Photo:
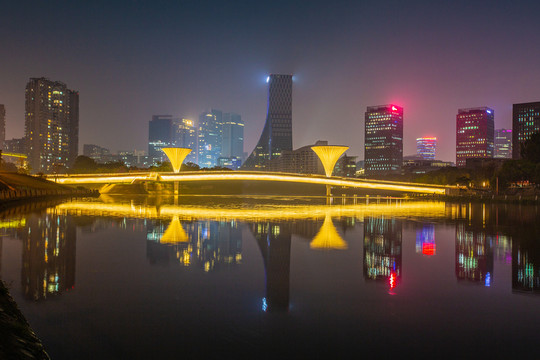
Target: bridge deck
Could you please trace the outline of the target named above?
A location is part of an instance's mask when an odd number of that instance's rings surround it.
[[[367,189],[432,194],[443,194],[458,187],[399,182],[336,177],[328,177],[321,175],[314,175],[268,172],[240,171],[199,171],[195,172],[167,173],[148,172],[138,173],[103,174],[50,175],[46,177],[52,181],[67,185],[102,184],[126,184],[151,181],[166,182],[220,181],[264,181],[287,182],[303,183]]]

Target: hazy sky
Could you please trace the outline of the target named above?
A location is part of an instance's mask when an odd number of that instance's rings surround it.
[[[3,2],[0,13],[0,102],[6,105],[7,139],[24,135],[24,89],[29,78],[42,76],[61,81],[80,93],[80,145],[91,143],[117,150],[147,149],[148,122],[153,114],[169,114],[196,119],[201,111],[213,108],[240,113],[245,122],[245,152],[251,152],[259,137],[265,121],[267,93],[266,76],[270,73],[294,73],[293,98],[293,147],[297,148],[321,140],[350,146],[349,154],[363,158],[364,114],[367,106],[394,103],[404,107],[404,155],[415,154],[415,138],[422,136],[437,136],[439,141],[437,158],[455,161],[455,118],[458,108],[489,106],[495,110],[495,128],[511,128],[512,103],[540,101],[540,1],[194,1],[21,1]]]

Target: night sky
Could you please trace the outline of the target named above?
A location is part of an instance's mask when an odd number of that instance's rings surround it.
[[[455,118],[458,108],[489,106],[495,110],[495,128],[511,128],[512,103],[540,101],[540,1],[379,1],[93,1],[3,1],[0,11],[0,102],[6,105],[6,139],[24,135],[24,89],[29,78],[42,76],[61,81],[80,93],[80,145],[92,143],[113,150],[147,150],[148,122],[153,114],[169,114],[196,119],[200,112],[213,108],[241,114],[246,124],[244,150],[249,153],[257,142],[265,121],[267,93],[266,76],[271,73],[294,73],[293,98],[293,148],[311,144],[320,139],[351,147],[347,154],[363,157],[364,114],[367,106],[394,103],[404,107],[404,155],[415,154],[415,138],[422,136],[437,136],[439,141],[437,158],[455,162]]]

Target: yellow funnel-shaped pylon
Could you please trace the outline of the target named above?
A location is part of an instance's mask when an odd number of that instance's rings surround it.
[[[182,226],[178,216],[174,216],[171,222],[166,230],[163,234],[160,240],[160,243],[165,244],[171,244],[184,243],[189,242],[189,238]]]
[[[162,148],[162,151],[164,151],[171,163],[173,168],[173,172],[178,173],[185,158],[192,150],[188,148]]]
[[[331,216],[327,215],[322,225],[317,234],[313,239],[310,244],[310,248],[315,249],[335,249],[340,250],[347,249],[348,245],[340,236],[332,221]]]
[[[346,146],[328,145],[326,146],[312,146],[311,148],[318,156],[322,163],[325,170],[325,173],[327,177],[331,176],[335,165],[340,156],[350,147]]]

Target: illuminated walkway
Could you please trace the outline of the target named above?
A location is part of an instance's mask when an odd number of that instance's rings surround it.
[[[341,187],[365,189],[430,194],[447,194],[458,189],[457,187],[426,184],[421,184],[375,180],[367,180],[337,177],[326,177],[322,175],[309,175],[271,172],[239,171],[201,171],[197,172],[167,173],[136,173],[69,175],[50,175],[46,178],[57,183],[68,185],[115,184],[132,184],[142,182],[178,182],[182,183],[189,182],[214,181],[261,181],[284,182],[314,184]]]

